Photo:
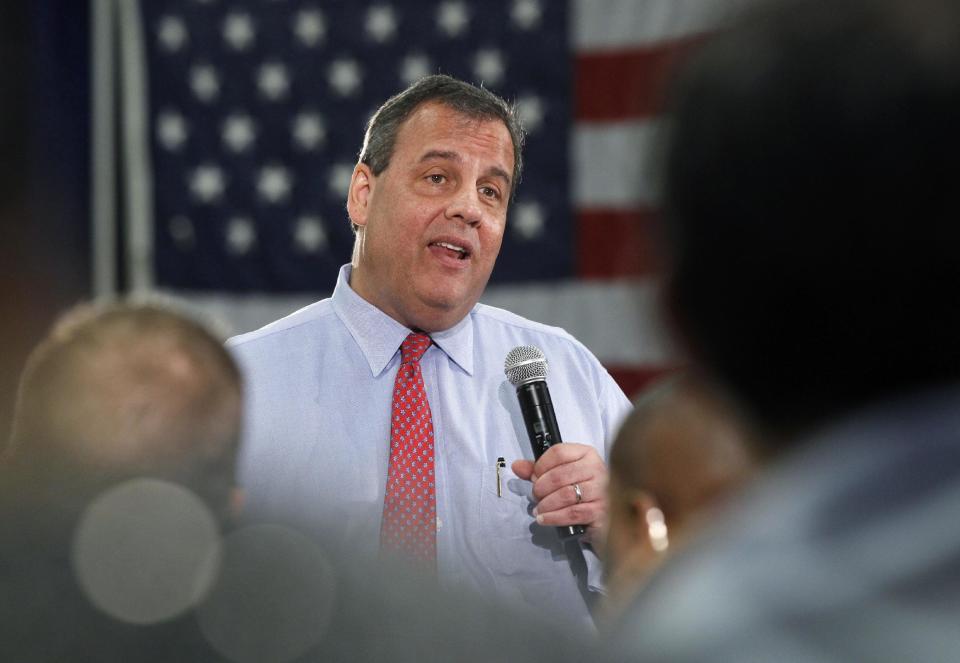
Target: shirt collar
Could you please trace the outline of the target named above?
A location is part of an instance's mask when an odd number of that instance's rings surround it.
[[[360,348],[374,377],[382,373],[398,350],[403,341],[412,330],[404,326],[358,295],[349,285],[351,265],[347,264],[341,267],[332,297],[333,308]],[[429,334],[434,344],[469,375],[473,375],[473,329],[472,312],[450,329]]]

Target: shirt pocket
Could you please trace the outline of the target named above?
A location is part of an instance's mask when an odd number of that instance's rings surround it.
[[[521,479],[512,472],[507,461],[507,466],[500,469],[500,492],[498,496],[496,468],[491,468],[483,474],[480,504],[480,528],[488,558],[501,581],[508,584],[523,578],[549,577],[550,562],[555,553],[559,540],[553,527],[544,527],[537,524],[532,512],[537,503],[532,495],[532,485],[529,481]]]
[[[499,469],[499,491],[496,468],[491,468],[483,473],[481,484],[480,515],[481,529],[485,536],[501,539],[530,539],[532,535],[531,527],[536,525],[532,510],[536,504],[532,495],[532,484],[528,481],[521,479],[514,474],[507,460],[506,466]]]

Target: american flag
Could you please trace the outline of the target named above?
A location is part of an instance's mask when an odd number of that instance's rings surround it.
[[[655,167],[650,151],[659,125],[660,92],[675,60],[718,22],[721,0],[384,0],[340,2],[313,0],[147,0],[138,5],[139,48],[126,49],[139,65],[122,64],[126,88],[143,95],[141,122],[124,123],[142,127],[142,174],[150,184],[131,199],[140,207],[128,231],[132,283],[191,298],[231,320],[238,332],[259,326],[331,291],[338,267],[349,260],[353,238],[345,210],[345,195],[367,119],[382,101],[423,75],[439,72],[480,84],[517,103],[528,137],[524,176],[511,210],[503,247],[484,301],[546,323],[563,326],[593,350],[629,393],[673,362],[674,354],[655,315],[656,270],[647,233],[654,208]]]

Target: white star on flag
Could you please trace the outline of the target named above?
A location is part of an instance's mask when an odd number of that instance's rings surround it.
[[[459,0],[449,0],[440,4],[437,11],[437,25],[448,37],[452,38],[460,36],[468,27],[470,20],[469,12],[465,3]]]
[[[271,164],[260,169],[257,180],[257,190],[260,197],[267,202],[275,204],[284,201],[289,197],[292,184],[292,173],[285,167],[278,164]]]
[[[235,113],[228,116],[224,121],[222,126],[221,135],[223,141],[230,150],[236,153],[240,153],[245,151],[252,145],[256,138],[256,127],[252,118],[248,115],[244,113]]]
[[[253,43],[255,36],[253,21],[248,13],[235,12],[227,15],[224,21],[222,30],[224,39],[234,50],[241,51],[248,49]]]
[[[293,20],[293,31],[299,41],[305,46],[310,47],[314,47],[323,41],[326,34],[326,24],[324,16],[318,9],[303,9],[296,14]]]
[[[317,148],[325,142],[326,136],[326,128],[321,115],[315,112],[301,112],[296,115],[292,122],[292,135],[295,145],[304,150],[312,150]]]
[[[188,129],[186,121],[182,115],[174,110],[165,110],[160,113],[157,119],[156,130],[158,142],[166,149],[172,151],[177,151],[183,146],[187,139],[188,133]]]
[[[403,60],[400,70],[400,79],[405,85],[409,85],[426,76],[431,73],[431,66],[430,59],[425,55],[421,53],[414,53],[406,56]]]
[[[514,0],[511,10],[511,20],[514,25],[523,30],[530,30],[536,28],[540,23],[542,16],[542,9],[539,0]]]
[[[486,85],[495,86],[502,82],[505,72],[505,67],[502,52],[497,49],[482,49],[477,52],[473,61],[473,67],[475,75]]]
[[[220,199],[226,189],[226,184],[223,170],[215,164],[206,164],[196,167],[189,176],[189,187],[192,194],[197,200],[203,203],[211,203]]]
[[[340,162],[331,167],[328,174],[328,188],[332,195],[342,200],[344,200],[348,192],[354,168],[354,165],[344,162]]]
[[[538,96],[531,94],[526,94],[519,97],[516,102],[518,114],[522,125],[524,129],[527,133],[534,133],[542,126],[545,111],[541,100]]]
[[[315,216],[303,216],[298,219],[294,231],[294,239],[296,247],[303,252],[308,253],[315,253],[327,246],[327,235],[321,219]]]
[[[180,17],[171,15],[162,17],[158,22],[157,33],[158,40],[163,50],[171,53],[179,51],[185,44],[188,39],[188,33],[185,25],[183,21]]]
[[[387,42],[393,38],[397,29],[397,18],[394,9],[388,5],[378,5],[369,8],[367,12],[365,24],[365,30],[369,37],[376,42],[381,43]]]
[[[194,228],[192,222],[186,216],[178,215],[170,219],[168,226],[169,233],[174,241],[181,250],[192,250],[195,246],[196,241]]]
[[[215,100],[219,96],[220,88],[220,84],[219,77],[216,70],[212,65],[206,64],[200,64],[192,67],[190,71],[190,86],[196,97],[202,102],[209,103]]]
[[[286,66],[279,62],[268,62],[263,64],[258,68],[257,77],[257,86],[263,96],[271,101],[275,101],[286,96],[289,90],[290,83],[288,70]]]
[[[545,222],[543,210],[539,204],[534,202],[522,202],[516,204],[512,213],[510,223],[515,234],[526,240],[531,240],[536,238],[542,234]]]
[[[343,58],[332,61],[328,73],[328,79],[331,86],[339,95],[345,97],[354,95],[360,88],[362,77],[362,72],[359,63],[355,60],[347,58]]]
[[[243,217],[234,217],[228,222],[226,235],[227,249],[230,253],[237,255],[243,255],[249,252],[256,242],[256,231],[253,223],[249,218]]]

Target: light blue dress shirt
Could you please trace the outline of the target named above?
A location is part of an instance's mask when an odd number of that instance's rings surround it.
[[[533,610],[541,616],[588,624],[590,617],[554,528],[536,525],[529,483],[516,477],[509,468],[514,459],[533,458],[514,389],[502,372],[506,354],[518,345],[535,345],[543,351],[549,363],[548,380],[563,440],[593,445],[605,460],[618,426],[631,407],[623,392],[591,353],[564,330],[536,323],[500,309],[478,303],[466,318],[448,330],[431,334],[434,343],[420,361],[434,425],[438,527],[437,536],[438,575],[441,583],[462,585]],[[232,338],[228,344],[241,366],[246,382],[245,432],[239,465],[248,514],[295,524],[321,537],[338,552],[363,559],[376,557],[388,464],[392,391],[400,360],[399,346],[411,331],[357,295],[349,286],[350,265],[342,267],[333,295],[255,331]],[[591,585],[599,585],[599,561],[585,545]],[[497,489],[497,458],[507,461],[501,472],[501,496]]]

